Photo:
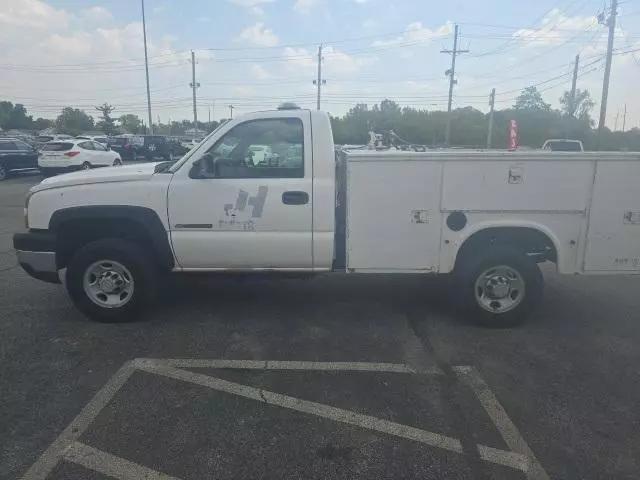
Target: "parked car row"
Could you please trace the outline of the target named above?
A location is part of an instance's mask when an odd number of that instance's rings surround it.
[[[82,136],[74,137],[64,134],[39,135],[31,144],[18,138],[10,137],[0,137],[0,180],[4,180],[12,171],[31,169],[38,169],[46,176],[71,171],[96,167],[120,165],[125,161],[133,161],[176,160],[187,152],[190,148],[181,144],[177,139],[158,135],[121,135],[113,137],[104,136]]]

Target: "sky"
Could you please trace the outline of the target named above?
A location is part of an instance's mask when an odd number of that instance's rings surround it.
[[[598,23],[597,15],[608,8],[603,0],[540,0],[533,2],[506,0],[240,0],[145,0],[150,82],[153,121],[193,119],[191,49],[196,57],[197,111],[199,120],[229,118],[231,104],[236,114],[273,108],[285,101],[293,101],[302,107],[315,108],[318,45],[323,44],[323,71],[322,109],[339,116],[357,103],[375,104],[386,98],[421,109],[446,110],[450,56],[440,50],[453,48],[454,24],[460,25],[459,48],[469,51],[457,57],[453,108],[470,106],[487,112],[489,92],[496,88],[496,109],[510,107],[521,89],[535,84],[547,102],[558,108],[560,94],[570,88],[575,54],[581,57],[577,87],[589,90],[597,105],[591,116],[598,119],[608,28]],[[0,98],[23,104],[34,117],[56,118],[63,106],[82,108],[97,118],[96,105],[107,102],[115,106],[114,116],[131,113],[147,119],[141,4],[136,0],[2,0],[0,8]],[[620,0],[607,115],[607,127],[622,129],[625,103],[627,108],[626,128],[640,127],[640,0]]]

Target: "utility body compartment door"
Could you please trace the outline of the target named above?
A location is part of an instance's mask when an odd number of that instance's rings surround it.
[[[347,268],[355,271],[438,272],[441,219],[440,207],[441,163],[429,161],[404,161],[354,157],[347,159]]]
[[[599,161],[597,167],[590,211],[585,260],[585,271],[598,272],[640,272],[640,161]]]
[[[313,265],[312,252],[312,153],[310,112],[301,110],[251,114],[225,125],[218,132],[203,142],[174,174],[168,192],[168,213],[173,248],[179,265],[187,269],[311,269]]]

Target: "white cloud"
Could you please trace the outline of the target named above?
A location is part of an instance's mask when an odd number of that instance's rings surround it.
[[[273,77],[265,68],[257,64],[253,64],[250,69],[251,76],[259,80],[264,80],[269,79]]]
[[[255,94],[255,90],[253,87],[244,85],[240,85],[238,86],[234,86],[231,91],[234,96],[243,97],[247,97],[251,96]]]
[[[379,24],[378,23],[375,19],[371,18],[366,18],[362,23],[362,28],[367,29],[371,29],[377,26]]]
[[[356,57],[336,49],[331,46],[326,46],[323,51],[323,59],[324,71],[326,75],[339,74],[352,74],[364,67],[370,65],[378,59],[373,56]],[[317,54],[304,48],[298,48],[288,47],[284,49],[284,56],[288,57],[288,62],[290,69],[303,69],[311,71],[317,68]]]
[[[444,37],[450,35],[453,29],[450,21],[434,29],[431,29],[423,26],[420,21],[409,24],[404,32],[400,35],[394,38],[387,40],[376,40],[372,45],[376,47],[384,46],[388,46],[406,43],[423,42],[428,42],[434,39]]]
[[[520,29],[513,33],[513,38],[527,46],[538,47],[536,46],[555,45],[565,42],[570,38],[585,32],[586,31],[592,31],[595,33],[598,24],[596,16],[582,16],[568,17],[562,14],[560,10],[556,8],[551,11],[542,21],[542,27],[533,29]]]
[[[236,39],[238,41],[243,41],[249,44],[258,46],[269,47],[276,46],[279,42],[277,35],[270,29],[265,27],[262,22],[257,22],[257,23],[244,29]]]
[[[314,8],[319,4],[319,0],[296,0],[293,8],[300,13],[307,14]]]
[[[110,11],[103,7],[99,6],[94,6],[87,9],[81,10],[80,14],[83,20],[90,22],[95,23],[105,22],[113,20],[113,16]]]
[[[247,9],[251,13],[255,15],[263,15],[264,13],[263,5],[269,4],[274,2],[276,0],[227,0],[231,3],[238,6]]]
[[[3,0],[3,5],[0,11],[0,25],[11,26],[17,26],[29,28],[47,28],[54,24],[61,28],[65,28],[69,23],[71,16],[63,10],[59,10],[39,0]]]

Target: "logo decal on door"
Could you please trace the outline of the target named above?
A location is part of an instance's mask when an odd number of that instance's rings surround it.
[[[268,186],[259,186],[258,193],[254,196],[249,196],[249,193],[241,189],[239,191],[235,203],[224,204],[224,218],[219,220],[218,225],[221,228],[228,228],[232,230],[236,230],[255,231],[255,223],[253,219],[262,217],[264,206],[268,192]],[[246,207],[251,207],[249,218],[249,209]]]

